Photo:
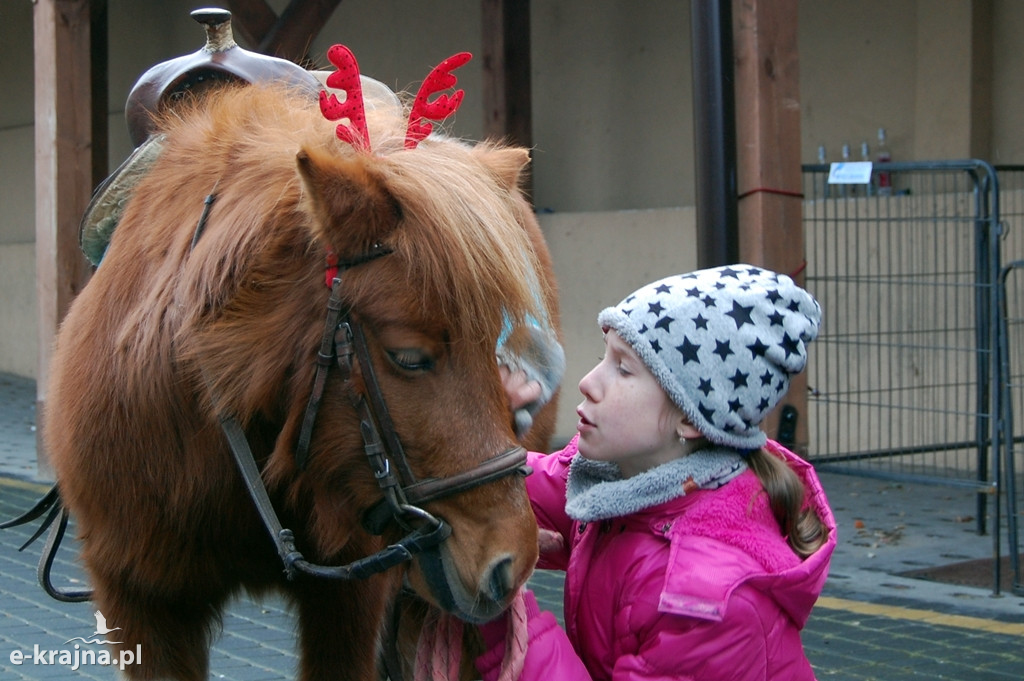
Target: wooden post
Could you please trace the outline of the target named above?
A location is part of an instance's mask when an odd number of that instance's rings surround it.
[[[38,338],[37,383],[37,458],[41,473],[50,470],[42,438],[42,424],[52,348],[58,326],[72,300],[89,279],[90,267],[79,247],[78,232],[80,221],[97,180],[93,175],[105,173],[106,141],[106,87],[102,87],[104,103],[95,109],[103,112],[103,142],[96,147],[93,97],[93,20],[99,18],[106,21],[106,0],[37,0],[34,4],[35,121],[36,239],[36,279]],[[94,154],[101,152],[104,160],[94,164]]]
[[[532,118],[530,36],[530,0],[482,0],[483,97],[485,114],[484,135],[490,138],[506,140],[528,148],[532,146]]]
[[[799,285],[803,283],[804,249],[802,222],[802,196],[798,41],[797,36],[798,0],[733,0],[733,25],[736,85],[737,155],[737,182],[740,260],[793,276]],[[807,449],[807,378],[802,374],[793,380],[785,403],[795,407],[798,415],[795,444],[798,451]],[[764,423],[765,431],[773,438],[777,437],[780,407]]]

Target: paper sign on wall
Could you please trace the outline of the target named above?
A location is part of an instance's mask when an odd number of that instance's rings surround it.
[[[830,164],[830,171],[828,179],[828,184],[870,184],[873,162],[835,162]]]

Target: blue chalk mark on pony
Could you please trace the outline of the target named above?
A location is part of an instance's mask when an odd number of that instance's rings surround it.
[[[533,287],[542,319],[529,314],[525,320],[528,342],[518,354],[508,344],[515,329],[509,316],[505,315],[504,325],[496,345],[496,355],[499,366],[505,366],[511,371],[523,371],[528,381],[535,381],[541,386],[541,394],[537,399],[516,410],[514,416],[516,434],[520,439],[531,429],[534,418],[540,409],[551,400],[558,389],[564,376],[566,364],[564,351],[537,295],[539,285],[535,279]]]

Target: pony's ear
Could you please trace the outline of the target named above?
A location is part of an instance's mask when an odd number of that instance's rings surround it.
[[[387,187],[379,171],[373,167],[374,159],[364,154],[357,154],[350,158],[339,157],[318,151],[303,149],[297,153],[297,166],[305,188],[307,208],[315,219],[314,229],[322,240],[340,256],[357,255],[380,243],[396,225],[401,215],[400,206]]]
[[[504,186],[510,189],[518,189],[521,178],[530,160],[530,154],[527,149],[518,147],[501,148],[485,147],[476,147],[477,152],[484,163]]]

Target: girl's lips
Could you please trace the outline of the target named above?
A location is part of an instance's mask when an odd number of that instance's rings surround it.
[[[579,416],[578,429],[584,427],[592,427],[595,425],[589,419],[588,420],[581,409],[577,409],[577,415]]]

